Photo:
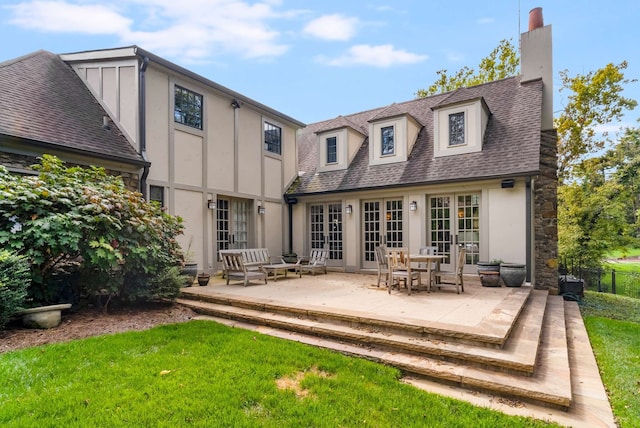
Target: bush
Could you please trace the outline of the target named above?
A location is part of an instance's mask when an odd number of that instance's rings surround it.
[[[0,328],[4,327],[12,315],[22,309],[27,295],[27,289],[30,279],[28,261],[24,258],[8,251],[0,251]]]
[[[127,190],[120,178],[109,175],[101,168],[65,167],[62,161],[52,156],[44,155],[40,165],[33,166],[40,174],[36,176],[19,176],[10,174],[0,166],[0,244],[26,256],[31,265],[31,285],[29,295],[36,303],[47,304],[68,301],[71,293],[76,300],[80,297],[115,297],[130,301],[148,300],[177,295],[179,288],[172,279],[173,268],[181,266],[182,252],[175,238],[183,231],[182,219],[165,213],[158,204],[144,200],[141,194]]]

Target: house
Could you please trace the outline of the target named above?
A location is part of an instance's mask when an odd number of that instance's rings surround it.
[[[295,119],[202,77],[135,46],[121,48],[59,55],[41,51],[0,64],[0,162],[12,171],[25,174],[43,153],[55,154],[65,161],[80,165],[97,165],[123,177],[129,188],[141,191],[147,198],[158,201],[172,214],[180,215],[185,221],[185,232],[180,245],[193,252],[201,270],[217,269],[217,250],[238,247],[268,247],[275,255],[284,253],[287,208],[282,196],[297,174],[296,130],[304,125]]]
[[[543,26],[540,20],[521,35],[521,75],[433,96],[385,106],[308,125],[298,135],[300,175],[285,197],[291,204],[293,248],[298,253],[324,247],[329,250],[329,266],[354,273],[375,269],[375,246],[407,247],[416,254],[421,246],[436,246],[446,257],[444,264],[447,270],[454,269],[460,247],[466,248],[466,271],[473,272],[478,261],[495,259],[526,264],[528,280],[540,288],[557,287],[556,162],[556,134],[553,125],[551,26]]]

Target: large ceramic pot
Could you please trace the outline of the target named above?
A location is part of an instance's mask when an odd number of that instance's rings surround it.
[[[198,267],[197,263],[185,263],[184,267],[182,268],[181,273],[185,278],[185,286],[187,287],[192,285],[198,273]]]
[[[495,272],[500,272],[500,262],[480,261],[478,262],[477,263],[477,271],[479,275],[481,271],[482,272],[492,271]]]
[[[523,284],[526,277],[526,268],[524,264],[508,263],[502,263],[500,267],[500,276],[506,287],[519,287]]]
[[[37,307],[26,309],[18,313],[22,318],[23,324],[27,327],[32,328],[47,329],[57,327],[61,322],[61,311],[67,309],[71,308],[72,304],[56,304],[58,305],[53,305]]]
[[[500,287],[500,273],[493,271],[481,271],[478,273],[480,278],[482,286],[487,287]]]

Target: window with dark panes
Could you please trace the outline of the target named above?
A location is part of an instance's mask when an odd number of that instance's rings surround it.
[[[164,187],[160,186],[155,186],[151,185],[150,187],[149,196],[149,200],[157,202],[161,207],[165,207],[164,191]]]
[[[191,91],[176,85],[175,88],[174,111],[174,122],[202,130],[203,106],[203,96]]]
[[[328,164],[337,162],[337,138],[335,137],[331,137],[326,139],[327,149],[327,162]]]
[[[394,126],[390,126],[386,127],[381,127],[381,155],[392,155],[395,153],[394,130]]]
[[[461,145],[465,143],[465,122],[464,111],[459,113],[451,114],[449,116],[449,146]]]
[[[265,121],[264,124],[264,144],[265,150],[272,153],[281,154],[281,128],[277,126]]]

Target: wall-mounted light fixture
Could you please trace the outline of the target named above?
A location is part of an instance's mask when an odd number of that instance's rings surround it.
[[[501,181],[501,188],[513,188],[515,183],[514,179],[506,179]]]
[[[347,214],[352,214],[352,205],[347,205],[345,208],[346,215]]]
[[[417,209],[417,202],[415,201],[411,201],[409,205],[410,212],[411,211],[416,211]]]
[[[207,204],[207,208],[211,210],[215,210],[217,208],[216,201],[214,200],[208,200]]]
[[[241,107],[239,100],[233,99],[231,103],[231,106],[235,109],[237,109]]]
[[[265,210],[266,211],[264,206],[260,206],[260,204],[257,209],[258,214],[263,215],[265,214]]]

